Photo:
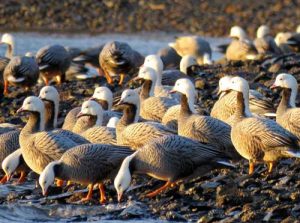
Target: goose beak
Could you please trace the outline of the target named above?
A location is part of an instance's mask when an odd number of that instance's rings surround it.
[[[169,94],[172,94],[176,93],[176,90],[173,90],[173,89],[169,91]]]
[[[95,101],[96,99],[96,98],[92,96],[92,97],[89,98],[89,100],[91,100]]]
[[[44,190],[43,188],[42,192],[43,196],[47,196],[48,194],[48,190]]]
[[[79,112],[76,117],[79,118],[85,115],[81,112]]]
[[[135,82],[138,81],[142,80],[142,77],[141,79],[139,76],[135,77],[131,80]]]
[[[220,96],[221,95],[223,91],[219,89],[218,88],[217,95],[218,96]]]
[[[120,204],[122,197],[123,193],[119,192],[121,193],[118,193],[118,201]]]
[[[278,87],[279,86],[275,85],[275,83],[269,87],[271,88],[269,89],[273,89]]]
[[[6,174],[7,180],[8,182],[11,178],[11,174]]]
[[[22,107],[18,109],[17,112],[18,113],[20,113],[24,111],[23,107]]]

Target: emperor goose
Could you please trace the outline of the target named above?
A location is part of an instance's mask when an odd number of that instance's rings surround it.
[[[179,181],[192,179],[206,174],[213,169],[218,168],[222,168],[232,166],[220,151],[218,147],[215,147],[209,144],[203,144],[191,139],[175,135],[171,136],[164,136],[150,143],[148,143],[133,154],[125,158],[114,181],[115,190],[117,190],[119,203],[120,202],[123,194],[130,185],[133,173],[146,174],[154,178],[161,180],[166,181],[166,184],[160,188],[146,195],[148,197],[152,197],[171,186],[173,184]]]
[[[271,36],[270,29],[269,27],[265,25],[261,25],[258,29],[257,31],[256,38],[254,41],[254,44],[259,54],[267,55],[268,54],[281,54],[281,50],[280,49],[275,42],[273,37]]]
[[[113,143],[116,144],[116,136],[115,129],[106,127],[107,126],[102,126],[103,112],[102,106],[97,103],[97,102],[91,100],[85,101],[82,105],[81,111],[78,115],[79,126],[78,127],[76,122],[74,129],[78,130],[80,130],[79,134],[92,143],[100,143],[109,144]],[[80,123],[80,119],[82,116],[89,117],[89,121],[87,123],[85,127],[81,121]],[[78,133],[74,130],[72,130],[76,133]]]
[[[45,127],[45,107],[41,99],[34,96],[30,96],[25,99],[21,108],[17,111],[18,113],[25,112],[29,113],[29,119],[24,127],[21,131],[19,139],[20,146],[23,157],[26,163],[30,168],[30,169],[39,174],[40,174],[49,162],[59,159],[65,151],[79,144],[88,143],[84,138],[70,134],[61,134],[57,130],[49,131],[44,131]],[[71,137],[67,136],[71,135]]]
[[[135,90],[127,89],[122,93],[120,103],[119,101],[119,106],[123,111],[123,115],[119,121],[116,128],[117,138],[117,143],[120,145],[128,146],[133,149],[137,149],[148,143],[153,141],[154,139],[159,138],[166,135],[174,134],[174,132],[160,123],[152,122],[143,122],[137,123],[139,117],[140,105],[140,101],[139,96]]]
[[[58,161],[54,161],[48,164],[41,174],[39,179],[39,183],[43,191],[43,195],[47,195],[48,187],[53,183],[55,178],[85,185],[89,185],[89,190],[88,195],[81,201],[87,201],[91,199],[94,185],[98,184],[100,192],[100,203],[105,203],[106,200],[103,181],[107,179],[114,179],[121,164],[124,158],[133,153],[129,148],[102,144],[87,144],[85,145],[81,145],[73,148],[64,153]]]
[[[202,143],[207,143],[212,144],[222,149],[224,153],[227,156],[235,160],[239,160],[240,158],[239,154],[236,151],[231,141],[230,135],[231,127],[227,124],[219,120],[209,116],[199,115],[195,112],[194,103],[196,95],[194,84],[190,80],[186,79],[180,79],[176,81],[172,92],[177,92],[181,94],[181,101],[180,110],[178,118],[178,135],[184,136],[198,141]]]
[[[175,100],[170,98],[164,97],[154,96],[154,92],[155,84],[157,78],[157,74],[155,70],[149,67],[142,67],[140,70],[137,78],[143,80],[143,83],[142,88],[140,94],[140,98],[141,106],[140,113],[141,117],[147,120],[156,121],[160,122],[167,109],[174,105],[179,104]]]
[[[250,112],[249,111],[249,86],[246,80],[240,77],[235,77],[231,79],[231,83],[228,89],[238,92],[237,97],[237,107],[233,117],[231,136],[232,141],[236,149],[245,159],[249,160],[249,174],[253,173],[255,163],[264,162],[268,164],[268,172],[271,172],[276,161],[283,157],[300,157],[299,149],[300,149],[297,141],[297,137],[272,120],[258,117],[249,116]]]
[[[271,87],[274,88],[278,88],[282,89],[282,97],[279,105],[276,112],[276,122],[289,131],[295,135],[300,139],[300,109],[296,107],[295,101],[297,96],[298,86],[297,81],[294,76],[290,74],[284,73],[277,75],[276,79],[274,83]]]
[[[5,52],[5,57],[10,58],[12,58],[14,54],[15,43],[13,35],[8,33],[4,33],[1,38],[0,44],[4,44],[7,45],[6,54]]]
[[[227,91],[228,86],[230,83],[232,76],[223,76],[219,81],[219,99],[215,103],[211,111],[210,115],[215,118],[219,119],[229,124],[228,122],[230,117],[233,115],[236,109],[236,104],[237,92],[233,91]],[[249,95],[250,93],[249,104],[250,110],[253,114],[269,116],[274,116],[275,108],[271,101],[258,92],[254,90],[250,90]]]

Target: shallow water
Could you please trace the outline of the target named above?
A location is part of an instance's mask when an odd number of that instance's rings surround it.
[[[103,222],[120,222],[122,221],[109,220],[114,212],[120,212],[125,208],[127,204],[120,205],[116,204],[100,205],[62,204],[46,204],[45,199],[40,197],[37,193],[31,193],[35,186],[33,182],[29,183],[17,186],[8,184],[4,185],[0,185],[0,198],[3,202],[0,206],[0,222],[30,222],[34,221],[45,222],[63,222],[82,221],[86,222],[90,221]],[[28,52],[35,52],[40,48],[49,44],[61,44],[65,46],[74,47],[85,48],[99,45],[111,40],[115,40],[124,41],[128,43],[135,49],[145,55],[155,53],[160,49],[167,46],[168,42],[173,42],[175,34],[157,33],[144,33],[132,35],[125,34],[114,34],[92,35],[83,34],[73,35],[26,33],[13,33],[15,40],[15,55],[22,55]],[[211,43],[213,50],[219,44],[226,42],[227,40],[223,38],[205,38]],[[130,222],[146,222],[162,222],[158,220],[143,219],[145,220],[130,220]],[[0,46],[0,55],[4,55],[5,47]],[[213,59],[218,59],[221,55],[218,53],[214,52]],[[13,199],[17,197],[23,199]]]

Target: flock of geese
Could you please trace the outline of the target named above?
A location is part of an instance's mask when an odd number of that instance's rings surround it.
[[[194,85],[195,77],[201,68],[198,64],[211,63],[211,48],[205,40],[194,36],[178,37],[168,50],[162,50],[159,55],[149,55],[144,57],[125,43],[114,41],[97,48],[79,52],[58,45],[42,47],[35,55],[13,56],[13,37],[9,34],[3,34],[2,43],[8,44],[7,56],[0,59],[1,63],[7,61],[3,73],[4,93],[8,94],[8,85],[31,87],[40,77],[47,86],[41,88],[39,95],[26,97],[16,114],[27,114],[28,119],[23,129],[6,122],[0,125],[0,160],[5,176],[1,179],[1,183],[8,182],[15,173],[21,174],[17,183],[23,183],[31,170],[39,175],[39,182],[43,195],[47,195],[49,187],[56,181],[57,186],[64,186],[63,182],[88,185],[89,191],[83,202],[92,199],[93,188],[97,185],[100,191],[100,203],[106,203],[104,182],[113,179],[119,202],[130,185],[133,174],[146,174],[167,183],[145,196],[150,197],[155,196],[164,190],[181,182],[207,174],[213,169],[228,168],[235,168],[235,163],[245,159],[249,161],[249,174],[253,174],[256,164],[263,163],[267,164],[267,172],[271,173],[277,162],[282,159],[292,157],[300,158],[300,125],[299,121],[300,111],[295,104],[298,89],[297,80],[289,73],[278,74],[271,88],[281,88],[282,98],[276,112],[271,101],[258,92],[250,89],[247,81],[241,77],[225,76],[219,80],[219,98],[215,103],[209,116],[202,115],[197,102],[197,92]],[[89,100],[84,101],[81,107],[72,108],[65,118],[63,125],[60,129],[57,120],[59,115],[60,95],[56,88],[48,85],[53,81],[58,84],[65,81],[67,70],[76,63],[83,65],[89,64],[97,68],[99,73],[105,76],[108,86],[115,83],[121,85],[126,82],[126,78],[138,74],[130,80],[141,83],[141,87],[134,89],[124,89],[117,104],[113,105],[114,95],[110,88],[106,86],[97,87]],[[239,26],[231,28],[231,36],[236,38],[226,47],[226,59],[231,60],[253,59],[256,55],[282,54],[282,38],[271,38],[269,27],[263,26],[258,29],[258,37],[253,43]],[[296,33],[280,34],[289,36],[284,44],[292,50],[300,34]],[[276,116],[276,122],[267,117]],[[171,69],[163,69],[170,68],[171,64],[177,64]]]

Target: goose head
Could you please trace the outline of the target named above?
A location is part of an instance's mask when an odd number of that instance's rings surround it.
[[[290,102],[291,106],[296,107],[295,102],[297,94],[298,86],[296,78],[292,75],[287,73],[284,73],[277,75],[276,79],[274,83],[271,87],[272,88],[286,88],[291,89],[291,93]]]
[[[57,120],[59,108],[59,94],[56,88],[52,86],[44,86],[40,91],[39,98],[46,102],[49,102],[54,105],[52,105],[54,109],[54,113],[53,126],[55,129],[57,125]]]
[[[138,75],[136,79],[137,79],[150,82],[151,84],[149,91],[149,96],[154,96],[154,87],[156,83],[157,79],[157,73],[153,68],[144,66],[140,68]]]
[[[270,28],[266,25],[261,25],[257,30],[256,36],[258,37],[256,38],[262,38],[266,36],[270,35]]]
[[[3,33],[0,43],[2,44],[6,44],[12,47],[14,46],[14,39],[13,35],[9,34],[10,33],[5,33],[4,35]]]
[[[191,80],[190,80],[186,78],[182,78],[177,80],[173,88],[170,93],[178,92],[179,93],[186,96],[187,98],[190,110],[194,113],[196,113],[195,109],[194,108],[194,104],[196,96],[195,86],[194,85]]]
[[[298,25],[296,29],[296,33],[300,33],[300,25]]]
[[[190,66],[197,65],[198,65],[196,57],[195,57],[191,55],[186,55],[184,56],[183,56],[180,62],[180,71],[185,74],[187,74],[187,70]]]
[[[131,180],[131,175],[129,167],[130,163],[132,160],[136,155],[138,151],[136,151],[136,152],[129,156],[124,159],[118,172],[114,180],[114,186],[117,192],[118,196],[118,202],[120,202],[122,198],[123,194],[128,188],[130,186]]]
[[[218,94],[220,98],[224,95],[225,95],[228,90],[229,92],[229,86],[231,83],[232,76],[225,76],[221,78],[220,77],[218,89],[218,93],[216,94]]]
[[[127,89],[122,93],[121,98],[118,104],[117,105],[121,107],[124,106],[132,105],[134,106],[136,110],[135,112],[134,119],[133,121],[136,122],[138,121],[140,112],[140,99],[139,95],[135,90],[131,89]],[[124,116],[124,113],[123,114]]]
[[[117,124],[119,120],[119,118],[117,117],[111,117],[108,122],[106,126],[109,128],[116,128]]]
[[[247,37],[247,36],[244,30],[239,26],[233,26],[232,28],[231,26],[230,32],[230,36],[231,38],[235,38],[240,40],[242,39],[246,39]]]
[[[52,161],[54,162],[50,162],[45,168],[40,175],[39,179],[39,183],[42,189],[43,196],[47,196],[49,186],[50,186],[54,183],[55,177],[55,169],[58,164],[59,166],[59,161]]]
[[[157,79],[156,83],[157,85],[161,85],[161,77],[163,70],[163,63],[160,57],[161,56],[156,55],[152,54],[154,55],[149,55],[145,57],[144,63],[143,66],[148,67],[150,67],[154,69],[157,73]]]
[[[84,116],[90,116],[95,117],[97,118],[95,126],[100,126],[102,125],[103,117],[103,110],[101,106],[101,105],[96,102],[92,100],[87,100],[89,101],[85,101],[82,105],[81,110],[77,116],[78,118]]]
[[[2,168],[4,171],[7,177],[8,182],[9,181],[12,175],[16,170],[20,163],[20,161],[22,154],[20,149],[17,150],[9,155],[3,160],[2,164]]]
[[[277,33],[277,34],[274,40],[277,46],[280,46],[282,44],[289,44],[288,38],[289,39],[292,35],[293,34],[286,32],[281,32]]]
[[[104,86],[100,86],[102,87],[97,87],[94,92],[91,98],[89,99],[97,101],[98,103],[102,105],[103,109],[107,110],[111,110],[113,102],[113,94],[109,88]]]

